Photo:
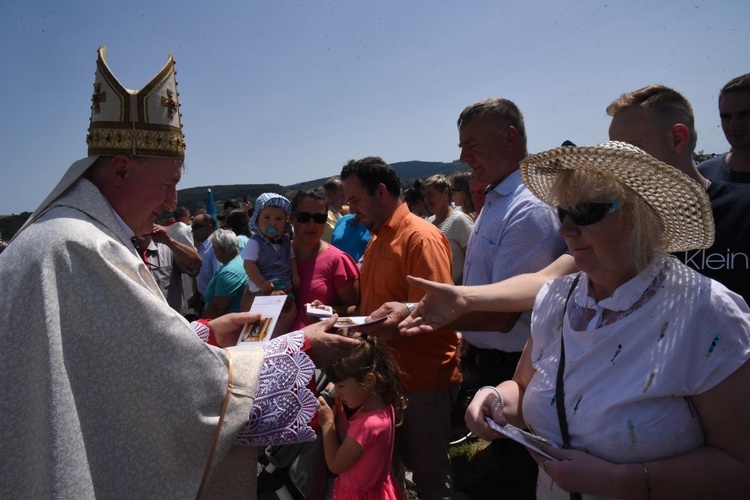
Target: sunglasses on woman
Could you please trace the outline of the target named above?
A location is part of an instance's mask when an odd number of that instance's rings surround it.
[[[557,205],[557,212],[561,225],[566,217],[574,224],[578,226],[585,226],[594,224],[600,221],[607,215],[620,209],[620,203],[616,201],[591,201],[579,203],[575,207],[568,209]]]
[[[294,212],[294,215],[299,223],[305,223],[309,222],[311,217],[316,224],[322,224],[326,223],[327,219],[327,213],[320,213],[298,212]]]

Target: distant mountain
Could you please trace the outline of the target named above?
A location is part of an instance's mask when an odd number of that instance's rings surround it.
[[[222,210],[225,200],[232,200],[239,203],[246,197],[250,202],[254,202],[259,195],[265,192],[275,192],[291,198],[297,190],[310,187],[320,187],[330,176],[286,186],[278,184],[247,184],[202,186],[178,190],[178,203],[189,208],[193,214],[206,209],[206,189],[211,188],[218,213]],[[411,187],[415,179],[423,179],[435,174],[449,175],[462,170],[468,170],[467,166],[458,161],[448,162],[405,161],[391,164],[401,179],[403,188]],[[30,215],[30,211],[17,215],[0,216],[0,237],[8,242]],[[159,221],[163,223],[170,216],[164,213]]]
[[[178,195],[179,204],[188,207],[192,213],[206,209],[206,189],[211,188],[217,208],[217,212],[222,211],[225,200],[232,200],[239,203],[245,196],[251,203],[261,194],[265,192],[275,192],[291,198],[297,190],[312,187],[321,187],[330,176],[320,178],[285,186],[277,184],[248,184],[203,186],[179,190]],[[403,188],[411,187],[415,179],[423,179],[435,174],[449,175],[462,170],[468,170],[467,166],[457,161],[448,163],[442,162],[408,161],[390,164],[400,177]]]
[[[440,174],[449,175],[461,170],[468,170],[468,167],[457,160],[449,163],[441,162],[434,162],[418,161],[397,162],[390,165],[398,174],[404,188],[410,187],[415,179],[423,179],[436,174]],[[321,186],[331,176],[286,186],[291,190],[296,190],[305,188]]]

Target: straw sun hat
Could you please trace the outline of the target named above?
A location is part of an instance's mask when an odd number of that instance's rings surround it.
[[[561,147],[527,157],[520,164],[520,174],[523,182],[534,195],[551,206],[557,205],[557,201],[551,191],[558,174],[564,170],[577,170],[588,171],[613,178],[619,183],[631,189],[655,211],[664,228],[667,241],[667,251],[672,252],[711,247],[714,239],[714,222],[709,198],[701,185],[678,170],[657,160],[638,148],[627,143],[608,141],[593,147]]]

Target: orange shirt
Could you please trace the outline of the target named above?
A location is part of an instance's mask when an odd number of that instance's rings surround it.
[[[402,203],[373,237],[365,251],[360,280],[361,296],[360,313],[366,316],[388,301],[418,302],[424,294],[423,290],[408,283],[405,276],[410,275],[443,283],[452,283],[450,245],[440,230],[430,223],[410,213],[406,204]],[[456,358],[457,334],[452,330],[439,330],[431,333],[408,337],[400,336],[388,342],[404,375],[402,382],[404,391],[418,391],[446,387],[461,381]]]

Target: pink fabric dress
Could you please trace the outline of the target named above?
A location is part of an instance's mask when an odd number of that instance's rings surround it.
[[[334,485],[333,500],[401,500],[403,497],[391,469],[391,462],[394,444],[395,428],[393,407],[389,405],[382,409],[370,412],[358,411],[350,421],[347,436],[353,439],[364,448],[364,452],[350,469],[338,475]]]
[[[352,258],[347,254],[333,246],[329,245],[327,250],[319,253],[303,262],[298,262],[300,281],[300,287],[294,291],[297,308],[297,316],[292,330],[300,329],[313,322],[306,314],[305,304],[310,303],[315,300],[319,300],[324,304],[334,306],[339,304],[337,292],[349,279],[359,277],[359,270]]]

